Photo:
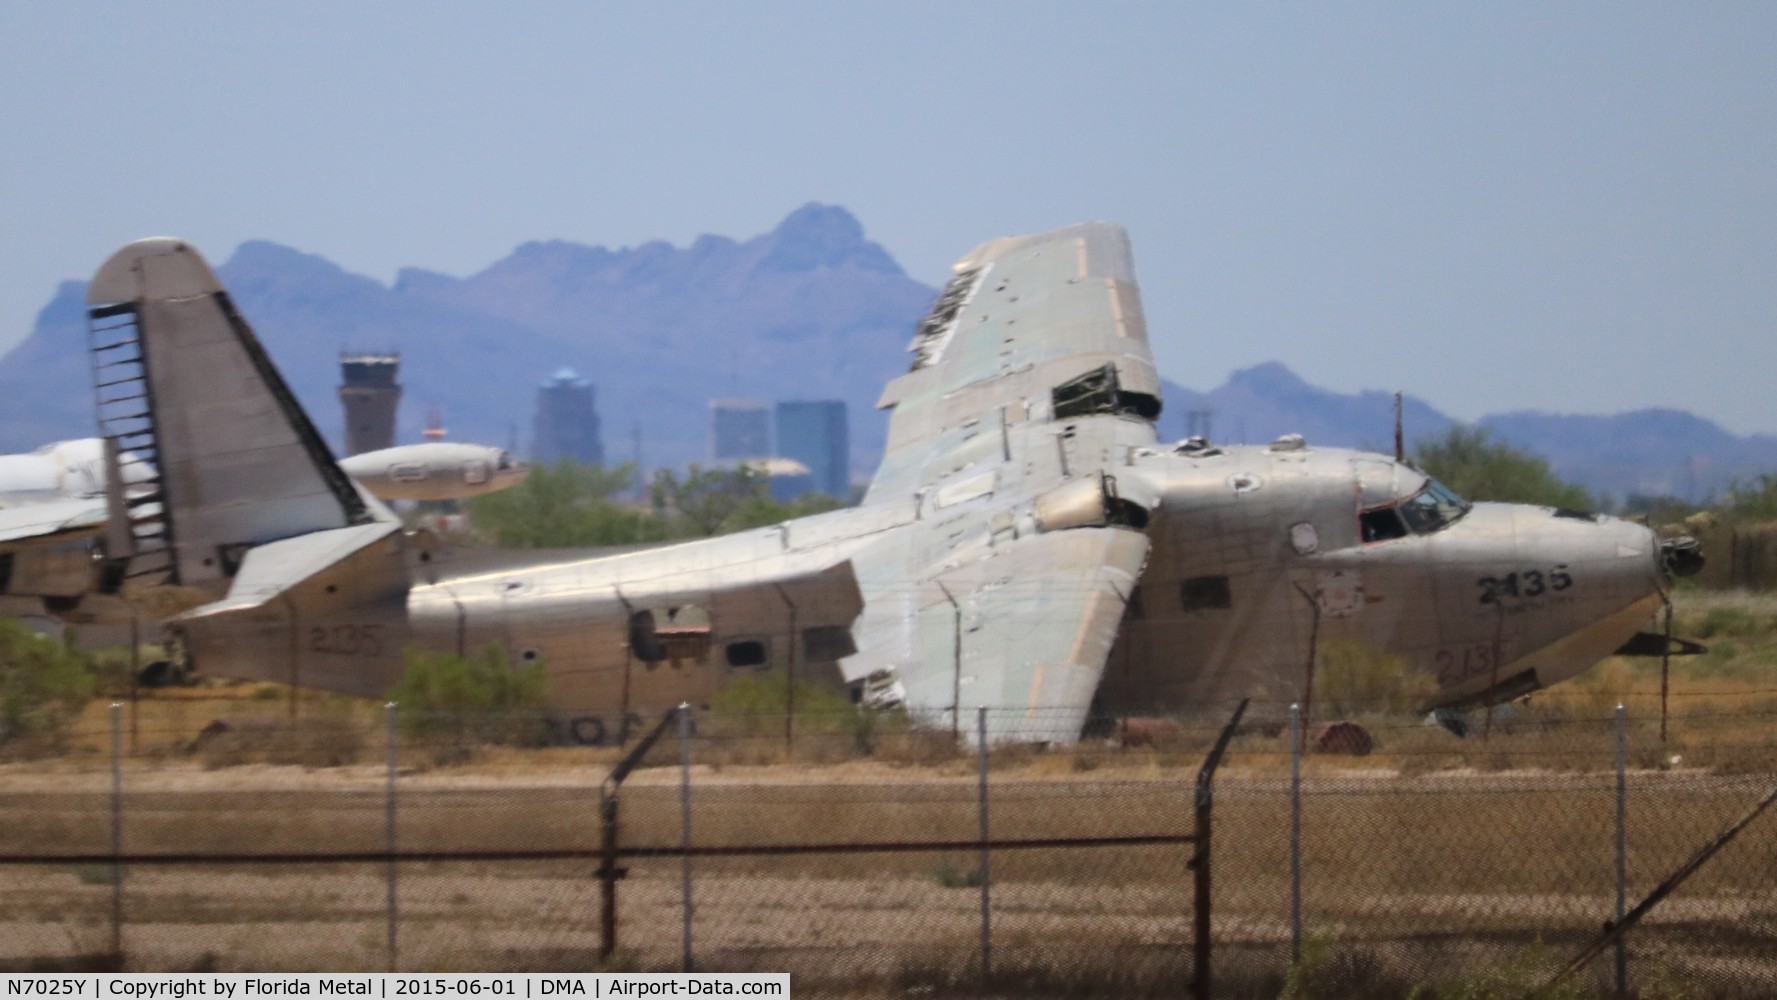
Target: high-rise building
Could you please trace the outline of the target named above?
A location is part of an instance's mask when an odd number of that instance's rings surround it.
[[[738,460],[771,458],[770,410],[766,402],[750,399],[728,399],[712,401],[712,458],[718,460],[731,459]]]
[[[345,411],[345,451],[348,456],[391,447],[395,444],[395,415],[402,391],[396,380],[400,361],[400,354],[354,354],[342,352],[340,358],[342,381],[338,394]]]
[[[604,457],[599,419],[596,412],[594,387],[570,368],[563,368],[541,385],[537,395],[531,451],[532,459],[540,463],[553,463],[565,458],[585,464],[603,465]]]
[[[799,462],[809,470],[812,489],[845,501],[849,496],[849,441],[846,403],[842,400],[821,400],[817,401],[784,401],[776,404],[776,455]]]

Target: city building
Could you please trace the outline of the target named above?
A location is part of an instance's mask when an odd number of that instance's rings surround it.
[[[599,418],[596,411],[594,386],[569,368],[563,368],[540,386],[537,395],[530,455],[537,463],[550,464],[566,458],[584,464],[603,465],[604,457]]]
[[[849,500],[849,442],[846,403],[841,400],[818,400],[814,401],[784,401],[776,404],[776,455],[793,460],[808,469],[812,490],[822,492],[842,501]]]
[[[710,405],[712,416],[712,458],[718,460],[730,459],[739,460],[762,459],[772,457],[770,421],[771,413],[766,402],[750,399],[714,400]]]
[[[342,352],[340,358],[342,381],[338,394],[345,410],[345,454],[349,456],[392,447],[395,443],[395,417],[402,390],[396,379],[400,362],[400,354],[357,354]]]

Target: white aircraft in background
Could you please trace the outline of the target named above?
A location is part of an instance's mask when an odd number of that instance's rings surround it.
[[[128,624],[135,613],[117,593],[122,580],[108,578],[100,535],[106,530],[108,512],[105,449],[100,437],[51,443],[26,454],[0,455],[0,615],[59,620],[78,625]],[[501,448],[467,443],[432,441],[363,453],[341,461],[341,468],[371,494],[384,501],[441,501],[466,499],[507,488],[525,479],[529,467]],[[155,479],[152,465],[127,451],[117,457],[123,488],[116,500],[125,507],[153,501],[138,494]]]
[[[74,540],[95,534],[103,528],[105,517],[105,468],[102,439],[92,438],[48,444],[28,454],[0,455],[0,554],[22,545],[40,545]],[[120,466],[126,486],[147,480],[152,472],[134,456],[121,456]],[[0,574],[0,591],[5,577]]]
[[[339,467],[381,501],[440,501],[466,499],[505,489],[525,479],[530,469],[508,452],[495,447],[455,442],[429,441],[363,453],[340,460]]]
[[[525,479],[530,468],[502,448],[467,443],[430,441],[367,452],[340,460],[339,466],[381,501],[438,501],[466,499],[505,489]],[[26,454],[0,455],[0,510],[77,501],[103,501],[105,494],[104,447],[99,437],[51,443]],[[120,465],[127,488],[151,480],[152,468],[133,455],[123,454]]]
[[[103,498],[105,485],[104,447],[100,438],[87,438],[45,445],[28,454],[0,455],[0,507],[12,507],[34,502]],[[133,456],[125,456],[121,467],[126,483],[144,482],[150,474],[148,467]]]

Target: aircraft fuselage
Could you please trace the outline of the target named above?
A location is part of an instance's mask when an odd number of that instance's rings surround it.
[[[1662,582],[1656,539],[1647,528],[1612,518],[1507,503],[1400,513],[1430,485],[1423,474],[1376,454],[1321,448],[1230,447],[1191,454],[1168,449],[1132,449],[1115,480],[1124,495],[1151,493],[1149,564],[1131,598],[1098,695],[1099,711],[1115,714],[1196,711],[1249,695],[1279,705],[1309,695],[1309,664],[1358,655],[1387,660],[1424,707],[1501,701],[1579,673],[1620,646],[1660,605]],[[497,645],[517,664],[541,658],[550,672],[554,710],[571,738],[599,743],[683,700],[699,705],[734,678],[776,673],[839,684],[840,662],[853,649],[848,631],[865,605],[910,599],[897,582],[872,580],[873,557],[905,546],[901,529],[930,514],[924,499],[836,511],[740,534],[609,555],[434,550],[406,538],[388,552],[354,558],[405,560],[412,583],[403,593],[353,593],[352,579],[377,577],[346,561],[326,572],[341,587],[336,611],[288,621],[270,605],[258,630],[234,623],[193,647],[206,669],[258,676],[376,697],[394,685],[406,644],[471,653]],[[886,683],[864,684],[930,719],[946,718],[955,684],[949,633],[919,641],[920,661],[897,663]],[[950,629],[949,609],[932,596],[912,617]],[[296,654],[267,653],[295,641]]]

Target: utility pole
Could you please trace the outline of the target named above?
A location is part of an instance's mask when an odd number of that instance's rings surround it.
[[[1403,395],[1401,391],[1397,391],[1394,395],[1394,457],[1397,462],[1404,461],[1403,418]]]

